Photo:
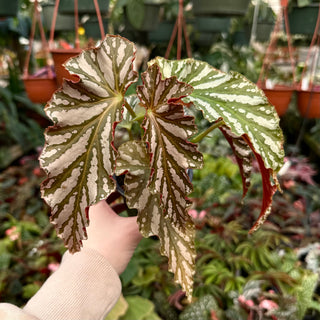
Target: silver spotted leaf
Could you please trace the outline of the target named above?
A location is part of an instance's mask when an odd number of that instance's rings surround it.
[[[166,217],[176,226],[183,228],[186,220],[186,208],[190,205],[187,196],[192,190],[192,186],[187,173],[187,168],[201,168],[203,161],[202,154],[197,151],[197,145],[187,141],[188,138],[195,134],[196,130],[193,117],[184,115],[183,106],[181,99],[192,92],[192,87],[182,82],[177,81],[176,77],[165,78],[164,81],[157,65],[153,65],[146,70],[141,76],[144,85],[137,88],[137,93],[142,106],[146,108],[146,114],[143,126],[145,133],[143,139],[148,144],[151,155],[151,164],[152,174],[149,183],[152,194],[159,194]]]
[[[66,64],[68,71],[79,76],[79,82],[64,81],[62,89],[56,92],[46,107],[46,112],[49,118],[53,121],[54,125],[48,128],[45,134],[46,143],[40,158],[41,167],[47,172],[47,178],[42,185],[42,196],[51,208],[51,221],[55,225],[57,232],[71,252],[80,250],[81,240],[86,238],[86,227],[88,223],[86,209],[91,205],[108,196],[115,189],[114,182],[111,177],[114,171],[116,152],[113,143],[113,135],[116,124],[121,121],[125,92],[129,85],[137,79],[137,74],[133,70],[132,64],[135,52],[134,45],[126,39],[116,36],[107,36],[99,47],[84,51],[78,56],[69,60]]]
[[[125,182],[125,193],[127,201],[127,205],[138,210],[138,221],[142,235],[146,237],[155,235],[159,237],[161,254],[168,257],[169,271],[173,272],[175,281],[181,285],[186,294],[190,300],[192,296],[193,278],[195,270],[195,251],[194,242],[195,232],[193,223],[188,215],[184,218],[186,219],[183,230],[171,223],[169,219],[165,217],[161,203],[159,194],[151,194],[148,184],[151,172],[150,161],[150,155],[144,142],[138,141],[131,141],[125,143],[119,147],[119,155],[117,162],[116,174],[120,175],[126,171]]]
[[[190,84],[194,89],[191,94],[183,98],[184,103],[193,103],[195,107],[203,112],[205,118],[211,122],[222,119],[228,129],[236,137],[244,139],[256,157],[259,163],[264,184],[264,192],[263,203],[259,221],[255,224],[254,229],[266,218],[271,208],[272,196],[276,190],[275,186],[279,187],[276,174],[282,166],[284,157],[283,142],[283,135],[279,125],[279,118],[273,106],[269,104],[267,99],[261,90],[254,84],[240,74],[234,72],[226,73],[220,71],[214,68],[207,63],[190,59],[175,61],[170,61],[163,58],[159,57],[149,63],[149,65],[155,64],[159,66],[164,78],[177,76],[178,80]],[[244,182],[245,189],[248,181]],[[246,180],[248,179],[243,175]]]

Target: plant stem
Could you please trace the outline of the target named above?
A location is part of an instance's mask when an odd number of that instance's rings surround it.
[[[137,116],[134,111],[125,99],[124,98],[125,106],[133,118],[136,118]]]
[[[212,131],[217,128],[225,124],[226,123],[222,120],[224,119],[218,119],[218,120],[214,122],[211,126],[196,136],[191,139],[190,142],[194,143],[198,143],[199,142],[205,137]]]

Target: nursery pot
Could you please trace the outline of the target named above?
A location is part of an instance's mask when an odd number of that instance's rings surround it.
[[[61,86],[64,78],[69,80],[76,81],[75,82],[79,80],[79,77],[75,75],[71,75],[65,68],[63,64],[70,58],[71,58],[81,53],[81,49],[51,49],[50,52],[51,52],[54,63],[54,65],[57,81],[58,86]]]
[[[100,38],[105,36],[104,35],[102,36],[100,31],[98,19],[97,17],[90,16],[90,17],[83,25],[85,32],[86,37],[96,39],[102,39]],[[102,18],[104,29],[104,30],[108,30],[108,19],[106,18]]]
[[[299,90],[297,93],[297,99],[298,109],[300,113],[303,117],[311,119],[312,118],[320,118],[320,92],[316,91],[307,91]]]
[[[150,42],[161,43],[168,43],[171,37],[174,27],[174,22],[168,21],[164,21],[160,23],[159,24],[156,30],[150,31],[148,37],[149,35],[149,40]]]
[[[78,12],[80,15],[83,14],[96,14],[96,11],[93,0],[78,0]],[[63,14],[74,15],[74,0],[60,0],[59,11],[59,12]],[[109,0],[98,0],[98,3],[101,14],[105,14],[108,13],[109,9]]]
[[[152,31],[157,29],[160,19],[160,9],[162,5],[162,2],[157,2],[142,0],[132,0],[127,3],[125,14],[129,22],[136,30],[143,31]]]
[[[70,31],[74,30],[75,26],[75,21],[74,16],[66,15],[64,15],[58,12],[56,21],[55,30],[56,31]],[[44,3],[43,5],[42,3],[43,24],[46,28],[48,30],[50,30],[54,11],[54,4],[50,3]]]
[[[54,78],[38,78],[30,76],[26,77],[24,77],[23,80],[26,92],[30,100],[35,103],[47,103],[51,98],[52,94],[56,91],[57,87],[56,79]]]
[[[301,7],[294,6],[288,13],[290,32],[292,34],[298,34],[313,35],[315,30],[318,14],[319,8],[318,4],[314,3],[307,6]]]
[[[285,114],[289,106],[294,89],[291,87],[282,85],[278,85],[273,88],[274,89],[269,89],[263,88],[263,90],[268,100],[275,108],[279,116],[281,116]]]
[[[244,15],[247,11],[250,0],[197,0],[193,0],[193,10],[196,15],[224,15],[235,16]]]
[[[8,17],[17,16],[18,10],[18,0],[9,0],[11,1],[4,0],[0,0],[0,18]]]
[[[265,42],[269,41],[270,36],[274,28],[274,23],[268,22],[259,22],[257,25],[256,36],[256,40],[260,42]]]
[[[230,26],[231,18],[219,17],[198,16],[195,19],[195,24],[194,22],[195,29],[201,32],[228,32]]]

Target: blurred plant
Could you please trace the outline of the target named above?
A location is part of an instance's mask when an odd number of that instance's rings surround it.
[[[39,185],[44,176],[39,168],[36,154],[31,156],[27,156],[21,159],[19,165],[9,167],[0,174],[0,298],[17,305],[23,305],[40,288],[42,284],[47,278],[57,267],[64,250],[61,240],[57,240],[55,232],[53,228],[49,223],[48,212],[48,208],[40,198]]]
[[[11,70],[11,74],[9,84],[7,87],[0,87],[0,169],[6,168],[10,163],[33,149],[42,145],[44,140],[43,137],[43,128],[39,125],[42,124],[46,125],[49,123],[46,117],[42,106],[31,102],[24,91],[17,69],[13,67]]]

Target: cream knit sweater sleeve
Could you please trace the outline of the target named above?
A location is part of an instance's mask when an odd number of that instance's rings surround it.
[[[58,270],[51,275],[36,294],[29,301],[23,309],[4,303],[0,304],[0,320],[102,320],[115,304],[121,293],[121,283],[117,273],[105,258],[96,251],[91,249],[82,249],[80,253],[72,254],[66,253]]]

